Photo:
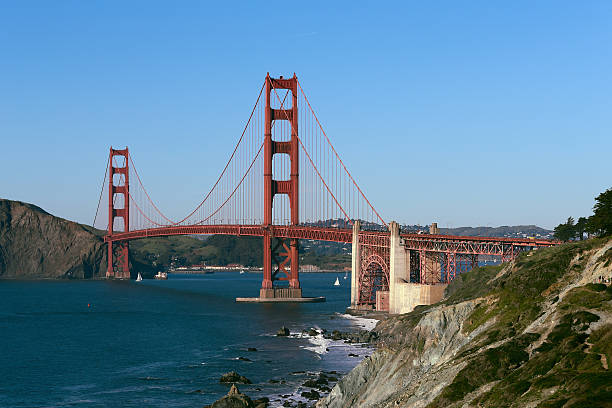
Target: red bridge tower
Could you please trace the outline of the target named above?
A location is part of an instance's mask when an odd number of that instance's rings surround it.
[[[114,221],[118,218],[123,220],[123,232],[129,232],[129,187],[128,148],[121,150],[113,149],[111,146],[109,158],[109,176],[108,239],[107,269],[106,278],[129,279],[128,241],[113,241],[112,236],[114,232]],[[114,167],[117,162],[116,157],[122,157],[123,166]]]
[[[278,194],[286,194],[289,198],[291,225],[299,225],[299,165],[298,116],[298,87],[296,74],[290,79],[278,78],[271,78],[268,72],[265,84],[265,95],[266,99],[265,112],[264,147],[264,195],[263,280],[259,298],[300,298],[302,294],[299,279],[298,239],[290,239],[289,248],[283,240],[279,240],[273,245],[274,235],[272,217],[274,196]],[[277,180],[273,178],[273,158],[275,154],[289,154],[291,170],[289,180]],[[276,89],[290,90],[292,95],[292,102],[291,109],[272,109],[270,101],[272,91],[276,93]],[[275,141],[272,137],[272,122],[285,119],[291,123],[291,139],[287,141]],[[272,282],[276,280],[289,280],[289,288],[275,287]],[[285,250],[277,255],[276,251],[280,249]],[[276,265],[273,272],[272,267],[273,260]],[[285,267],[290,262],[290,271]],[[282,272],[285,276],[275,277]]]

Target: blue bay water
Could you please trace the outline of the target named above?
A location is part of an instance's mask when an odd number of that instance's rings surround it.
[[[350,300],[350,279],[343,280],[341,274],[301,274],[304,296],[326,296],[328,302],[308,304],[255,304],[235,303],[235,297],[257,295],[262,274],[229,272],[205,275],[171,275],[167,281],[146,280],[142,282],[76,281],[0,281],[0,407],[199,407],[212,402],[227,393],[228,387],[217,382],[223,373],[234,370],[250,379],[255,384],[241,386],[240,390],[253,397],[298,393],[307,373],[335,370],[345,374],[362,358],[349,357],[348,353],[369,354],[369,350],[336,342],[315,341],[297,336],[284,338],[273,335],[284,324],[294,333],[313,327],[347,331],[360,329],[362,321],[341,317]],[[340,276],[342,287],[332,287],[336,276]],[[271,384],[271,380],[286,380],[285,384]],[[256,347],[258,352],[247,352],[248,347]],[[253,361],[240,361],[237,357],[244,357]]]

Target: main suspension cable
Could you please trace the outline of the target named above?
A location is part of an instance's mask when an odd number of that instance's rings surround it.
[[[344,163],[338,154],[334,147],[323,128],[310,103],[306,95],[301,86],[300,82],[296,78],[296,81],[304,98],[308,105],[312,114],[315,119],[325,138],[327,142],[340,162],[349,177],[354,185],[358,190],[361,195],[365,200],[371,209],[376,215],[381,222],[388,228],[387,224],[382,218],[369,201],[346,167]]]
[[[299,136],[300,135],[296,135],[298,140],[304,151],[307,155],[317,174],[332,197],[338,206],[345,216],[347,221],[352,224],[350,217],[346,213],[344,209],[338,201],[335,196],[330,189],[312,160],[309,154],[301,140]],[[280,103],[280,98],[275,88],[273,88],[276,96]],[[287,120],[289,119],[287,112],[284,112]]]
[[[110,154],[108,161],[107,159],[105,173],[102,185],[98,204],[94,218],[92,225],[95,229],[95,224],[99,210],[102,198],[103,197],[104,187],[105,186],[109,168],[110,164]]]

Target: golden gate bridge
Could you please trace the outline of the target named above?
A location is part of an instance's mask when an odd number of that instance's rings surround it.
[[[228,160],[215,182],[191,212],[179,219],[172,219],[159,209],[145,187],[127,147],[123,149],[110,148],[108,163],[93,226],[106,230],[107,256],[107,278],[129,279],[129,241],[149,237],[201,234],[225,234],[239,236],[258,236],[263,238],[263,278],[258,300],[290,301],[302,299],[302,289],[300,285],[298,252],[300,239],[353,243],[351,303],[353,307],[397,311],[394,300],[395,288],[406,284],[432,286],[447,284],[459,274],[477,265],[479,255],[499,256],[503,262],[514,259],[521,251],[556,244],[545,240],[448,236],[436,234],[400,234],[398,224],[385,222],[353,177],[331,142],[295,74],[290,78],[273,78],[267,74],[249,117]]]

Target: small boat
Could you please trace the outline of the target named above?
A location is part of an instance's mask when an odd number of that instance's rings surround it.
[[[346,270],[345,275],[343,279],[345,279],[346,281],[348,274],[348,270],[347,272]]]
[[[167,273],[165,272],[161,272],[160,270],[154,277],[155,279],[160,280],[167,280]]]
[[[245,272],[243,268],[240,272],[240,274],[244,274]]]
[[[136,282],[141,282],[143,279],[140,272],[138,272],[138,275],[136,279]]]
[[[335,283],[334,281],[334,286],[340,286],[340,283],[338,278],[337,276]]]

